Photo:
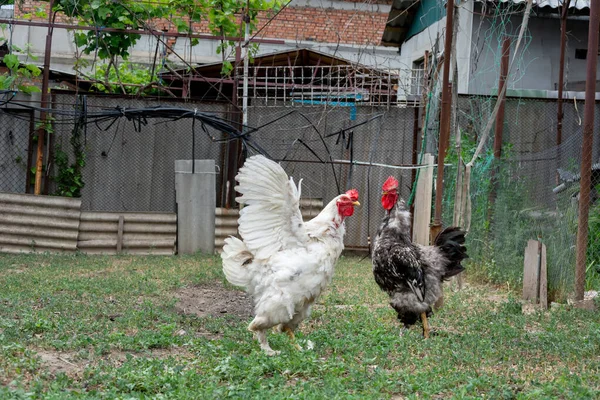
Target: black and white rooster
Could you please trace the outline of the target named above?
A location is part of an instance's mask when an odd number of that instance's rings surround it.
[[[411,216],[403,200],[398,198],[398,181],[390,176],[384,184],[381,202],[387,213],[380,226],[374,241],[372,255],[373,273],[377,284],[390,296],[390,306],[398,313],[398,318],[403,324],[403,329],[407,329],[421,317],[423,325],[423,333],[426,339],[429,335],[427,317],[431,315],[433,305],[442,294],[442,282],[463,271],[462,261],[467,257],[465,244],[465,232],[456,227],[447,228],[438,235],[433,246],[425,246],[413,243],[411,239]]]

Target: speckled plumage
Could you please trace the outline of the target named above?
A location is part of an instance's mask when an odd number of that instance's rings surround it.
[[[433,246],[423,246],[412,242],[410,235],[410,214],[407,210],[403,200],[399,200],[394,207],[381,223],[374,241],[372,256],[373,272],[376,281],[382,290],[390,296],[390,304],[398,314],[398,319],[407,327],[415,323],[421,313],[431,314],[431,307],[442,294],[442,281],[465,270],[460,261],[468,257],[464,246],[465,238],[465,232],[455,227],[445,229],[438,237]]]

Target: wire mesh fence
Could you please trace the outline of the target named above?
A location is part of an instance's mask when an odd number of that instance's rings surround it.
[[[347,247],[367,249],[369,236],[374,233],[384,214],[379,201],[381,185],[389,175],[397,176],[404,195],[408,198],[412,183],[412,164],[415,116],[413,108],[362,106],[299,105],[292,107],[265,107],[258,103],[249,108],[249,125],[258,131],[249,134],[260,152],[281,163],[287,173],[297,181],[302,179],[302,197],[322,200],[326,203],[339,194],[351,188],[359,189],[363,206],[348,222]],[[50,156],[50,193],[60,193],[60,173],[77,162],[72,141],[76,132],[83,154],[84,164],[81,168],[83,185],[81,189],[82,209],[96,211],[175,211],[174,161],[180,159],[214,159],[218,166],[216,191],[218,200],[225,199],[224,193],[235,185],[232,179],[227,186],[227,143],[214,143],[211,138],[224,139],[224,134],[211,129],[207,133],[197,126],[194,149],[192,153],[192,128],[190,119],[172,120],[155,119],[143,124],[123,118],[99,123],[87,123],[84,130],[71,116],[56,113]],[[86,102],[87,113],[104,109],[150,107],[155,105],[152,101],[88,95]],[[55,108],[62,111],[81,109],[82,99],[71,94],[55,94],[54,99]],[[168,106],[211,112],[226,118],[226,107],[222,104],[183,104],[172,102]],[[65,155],[69,160],[65,167],[58,164]],[[248,156],[256,153],[257,149],[248,148]],[[224,200],[217,205],[225,206]]]
[[[557,144],[556,100],[509,98],[506,104],[502,157],[496,160],[492,150],[493,134],[473,166],[470,184],[469,250],[475,272],[497,281],[519,286],[522,282],[524,249],[528,239],[540,239],[547,247],[549,295],[556,299],[567,297],[574,289],[577,229],[579,225],[580,179],[583,111],[581,101],[565,102],[561,144]],[[379,203],[381,183],[391,174],[399,179],[402,198],[408,199],[413,188],[415,151],[421,147],[415,126],[419,117],[414,108],[363,106],[304,105],[300,107],[264,107],[257,104],[249,108],[250,126],[259,128],[250,136],[268,156],[280,162],[288,174],[303,182],[302,196],[327,201],[350,188],[359,189],[363,206],[347,223],[347,247],[365,249],[385,213]],[[175,211],[174,162],[179,159],[214,159],[221,168],[227,162],[226,143],[215,143],[212,138],[223,139],[224,135],[211,128],[205,132],[198,126],[193,140],[191,119],[169,120],[156,119],[143,124],[123,118],[110,122],[79,124],[72,117],[55,113],[48,157],[51,194],[56,194],[60,183],[60,154],[67,155],[67,168],[75,164],[73,138],[76,131],[83,154],[81,199],[83,209],[97,211]],[[1,192],[26,192],[30,177],[34,123],[30,113],[3,112],[0,135]],[[600,285],[600,188],[600,141],[598,137],[590,150],[594,164],[589,199],[589,235],[586,246],[580,248],[585,254],[585,289]],[[483,128],[492,110],[495,98],[461,96],[458,103],[457,124],[461,134],[461,160],[470,160],[481,137]],[[454,136],[450,142],[444,185],[443,224],[447,226],[453,224],[458,153]],[[118,106],[130,108],[155,106],[152,101],[91,96],[86,99],[87,111],[113,109]],[[81,100],[72,94],[54,94],[54,107],[58,110],[73,110],[81,107]],[[224,104],[187,104],[171,103],[173,107],[193,108],[227,116]],[[424,150],[435,153],[437,122],[433,117],[426,129]],[[217,174],[216,198],[225,190],[226,176],[221,169]],[[596,118],[596,128],[600,127],[600,118]]]
[[[411,188],[411,165],[413,147],[414,109],[410,108],[305,106],[298,109],[292,114],[260,129],[252,135],[264,148],[270,157],[280,162],[288,174],[297,180],[302,179],[302,196],[321,199],[326,203],[339,194],[351,188],[359,189],[361,206],[347,222],[346,247],[367,249],[369,236],[373,235],[384,215],[384,211],[380,204],[381,186],[389,175],[395,175],[399,181],[403,196],[408,196]],[[290,112],[286,107],[278,109],[257,107],[250,109],[250,125],[260,126]],[[369,166],[372,162],[380,165]]]
[[[539,240],[546,245],[549,294],[551,299],[563,299],[572,295],[575,284],[575,265],[577,228],[579,223],[578,206],[580,199],[579,174],[581,163],[582,137],[582,102],[564,104],[562,143],[557,145],[557,104],[555,100],[507,99],[502,154],[501,159],[493,158],[493,135],[473,167],[470,182],[470,202],[469,252],[478,272],[497,282],[507,282],[513,285],[522,285],[524,252],[528,239]],[[490,99],[478,97],[462,97],[459,103],[458,117],[462,143],[461,151],[463,160],[470,160],[493,105]],[[600,283],[597,265],[600,261],[600,208],[596,205],[598,196],[595,187],[600,180],[592,182],[590,201],[589,237],[588,246],[578,250],[586,252],[586,288],[598,287]],[[452,224],[456,191],[457,153],[452,140],[447,161],[454,165],[446,170],[444,201],[444,225]],[[595,148],[589,149],[598,162],[600,138],[595,137]]]
[[[82,169],[83,187],[81,192],[82,210],[105,211],[142,211],[175,212],[175,160],[212,159],[217,161],[216,165],[220,166],[225,145],[211,141],[211,136],[222,140],[223,134],[210,128],[205,131],[198,125],[192,138],[192,119],[155,119],[138,122],[122,118],[99,123],[88,123],[80,134],[85,164]],[[67,168],[75,161],[71,142],[76,125],[71,116],[56,114],[54,124],[54,132],[51,153],[51,174],[53,178],[50,183],[52,193],[56,193],[60,168],[57,164],[58,156],[66,153],[70,160]],[[153,101],[97,96],[87,96],[86,107],[89,112],[118,107],[129,108],[142,108],[160,105]],[[162,106],[190,108],[226,116],[226,107],[221,104],[202,103],[191,108],[189,104],[170,102]],[[55,108],[59,110],[74,110],[82,100],[71,94],[55,94]],[[217,191],[221,186],[221,174],[217,174]]]
[[[33,114],[27,110],[23,110],[9,109],[5,108],[0,111],[0,192],[11,193],[26,193],[29,182],[31,163],[30,148],[32,145],[32,138],[34,126],[33,121]]]

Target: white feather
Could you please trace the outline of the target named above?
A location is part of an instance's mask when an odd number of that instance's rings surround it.
[[[289,178],[280,165],[259,155],[248,158],[236,177],[238,184],[234,189],[242,195],[235,200],[244,205],[238,220],[241,239],[228,238],[223,249],[223,269],[228,281],[235,285],[244,286],[254,299],[256,317],[270,326],[281,324],[296,325],[309,315],[311,305],[320,295],[332,278],[336,261],[343,250],[344,218],[338,213],[336,196],[314,219],[304,223],[299,208],[301,187],[295,185],[293,178]]]

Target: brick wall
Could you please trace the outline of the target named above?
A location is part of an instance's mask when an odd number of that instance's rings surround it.
[[[298,7],[288,6],[257,35],[263,38],[268,38],[348,44],[379,45],[388,16],[387,12],[373,12],[353,10],[345,10],[310,7]],[[47,8],[49,3],[31,0],[23,0],[21,7],[15,6],[15,18],[18,19],[28,13],[34,14],[38,8]],[[148,22],[153,28],[161,30],[176,31],[174,25],[165,20],[157,20]],[[209,33],[208,23],[193,24],[194,31],[200,33]],[[263,13],[259,16],[258,27],[265,25],[270,19],[269,13]],[[392,0],[376,0],[367,2],[369,4],[390,4]],[[56,18],[57,22],[69,23],[63,14],[58,13]],[[364,0],[345,0],[351,3],[362,3]],[[32,20],[42,20],[44,19],[33,16]]]

